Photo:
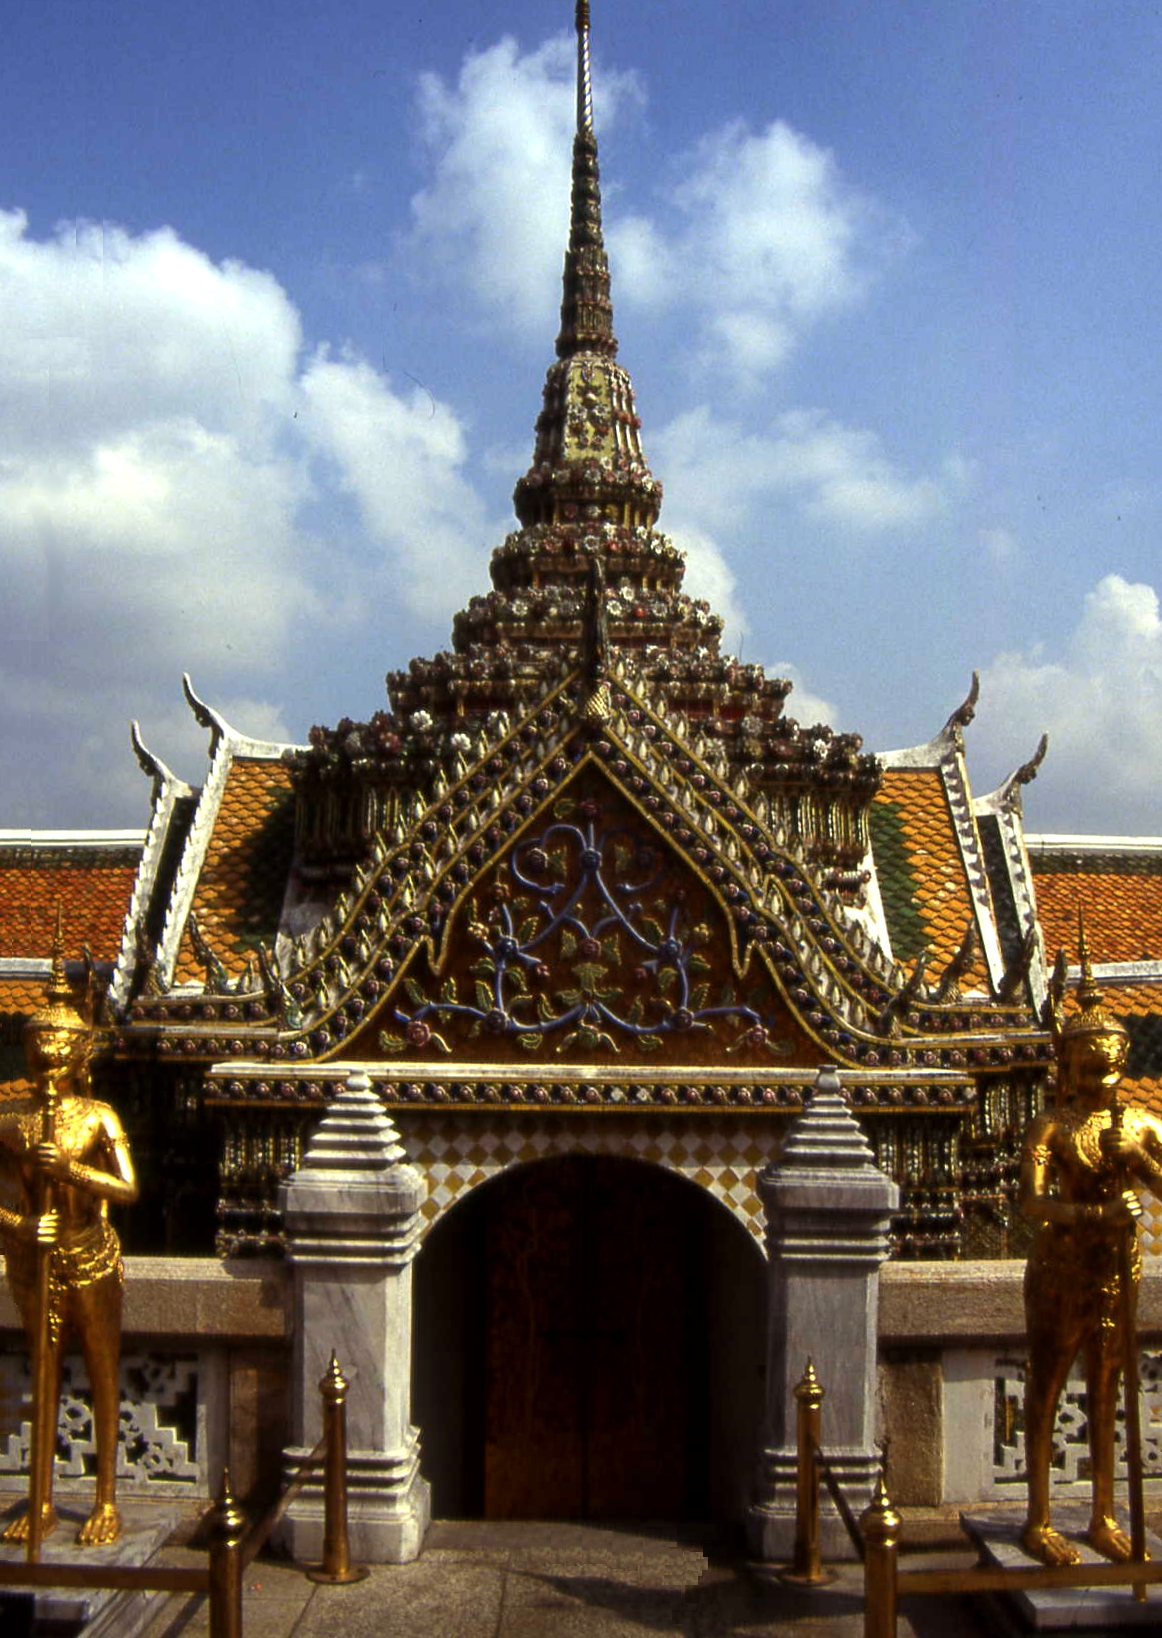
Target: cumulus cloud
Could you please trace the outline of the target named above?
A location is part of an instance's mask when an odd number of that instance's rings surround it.
[[[485,309],[542,338],[559,304],[559,278],[568,220],[571,138],[575,120],[575,44],[564,34],[525,54],[511,37],[466,57],[455,85],[432,73],[422,76],[419,88],[421,131],[432,166],[432,181],[413,197],[411,247],[461,292],[467,287]],[[597,117],[608,125],[626,104],[640,95],[634,75],[604,73]]]
[[[849,427],[817,411],[793,411],[776,418],[769,430],[753,432],[702,405],[673,419],[650,443],[659,451],[659,465],[667,474],[667,517],[713,532],[738,529],[760,505],[775,500],[856,537],[917,528],[945,513],[971,482],[971,468],[955,454],[947,457],[935,474],[908,475],[887,458],[877,435],[869,430]]]
[[[487,538],[484,510],[476,492],[461,472],[468,451],[462,426],[452,411],[419,388],[397,395],[371,366],[355,357],[332,358],[324,349],[313,358],[302,379],[304,434],[334,462],[339,484],[355,499],[368,535],[386,550],[392,588],[421,618],[444,619],[479,583],[482,541]]]
[[[646,310],[674,309],[692,317],[700,361],[751,385],[780,364],[806,327],[857,298],[881,264],[908,242],[908,229],[844,178],[833,155],[781,120],[756,131],[734,120],[699,140],[674,166],[682,181],[659,189],[652,211],[618,211],[616,199],[606,198],[606,231],[618,303]],[[525,54],[512,38],[467,57],[455,85],[431,74],[421,80],[419,103],[432,180],[414,197],[411,247],[437,268],[451,269],[492,317],[541,334],[553,313],[566,226],[567,168],[574,114],[572,41],[560,36]],[[611,124],[642,94],[634,77],[601,70],[598,115]]]
[[[736,577],[719,545],[711,536],[696,528],[680,527],[669,532],[676,545],[683,551],[686,561],[684,589],[690,596],[706,600],[712,609],[723,618],[725,643],[736,646],[749,629],[749,620],[738,598]]]
[[[20,212],[0,212],[0,286],[5,292],[5,323],[0,334],[0,564],[6,592],[0,608],[0,770],[10,823],[24,823],[41,793],[40,823],[71,822],[49,787],[94,788],[98,823],[114,798],[108,770],[124,766],[126,720],[151,714],[178,739],[177,755],[157,740],[156,752],[176,764],[189,739],[188,724],[165,703],[181,670],[190,669],[209,698],[240,703],[246,732],[287,734],[283,697],[306,631],[325,625],[376,631],[375,604],[444,626],[466,587],[469,546],[479,553],[483,523],[480,503],[462,474],[465,441],[455,414],[426,394],[402,391],[354,355],[303,354],[299,314],[273,276],[233,262],[216,263],[167,228],[135,236],[117,227],[81,225],[36,240]],[[66,724],[69,749],[52,775],[40,766],[39,746],[59,743]],[[345,505],[357,521],[341,538]]]
[[[1162,760],[1162,620],[1156,588],[1112,573],[1104,576],[1085,598],[1076,627],[1059,654],[1051,654],[1041,647],[998,655],[983,673],[981,703],[975,737],[986,755],[1014,766],[1027,758],[1042,731],[1050,732],[1050,752],[1026,801],[1031,826],[1098,833],[1132,828],[1153,835],[1162,831],[1158,775]],[[1120,815],[1115,826],[1109,822],[1113,810]]]
[[[846,305],[861,293],[876,264],[905,237],[904,229],[844,180],[833,155],[781,120],[756,133],[737,120],[704,137],[685,161],[685,179],[662,200],[676,216],[667,247],[666,264],[678,273],[660,290],[629,283],[628,298],[646,303],[657,298],[690,302],[702,314],[702,361],[754,381],[780,364],[803,329],[825,314]],[[611,240],[619,248],[616,225]]]

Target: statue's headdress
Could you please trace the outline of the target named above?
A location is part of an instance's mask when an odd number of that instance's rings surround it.
[[[1080,974],[1077,987],[1078,1009],[1067,1018],[1063,1015],[1067,968],[1067,958],[1064,950],[1059,951],[1049,994],[1049,1010],[1050,1026],[1055,1042],[1059,1047],[1066,1040],[1089,1035],[1114,1035],[1129,1039],[1128,1032],[1122,1022],[1102,1005],[1102,991],[1094,979],[1086,938],[1082,910],[1078,908],[1078,955]]]
[[[63,923],[63,912],[58,902],[49,982],[45,994],[45,1000],[25,1024],[24,1035],[26,1054],[31,1062],[36,1055],[38,1045],[55,1035],[88,1036],[91,1028],[78,1009],[65,973]]]

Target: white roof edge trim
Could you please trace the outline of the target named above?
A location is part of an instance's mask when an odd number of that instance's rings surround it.
[[[1033,833],[1026,831],[1025,839],[1028,850],[1092,852],[1139,852],[1162,851],[1162,836],[1127,836],[1083,834]]]
[[[76,831],[17,829],[0,829],[0,847],[11,845],[31,845],[39,847],[99,847],[143,845],[147,834],[144,829],[108,830],[89,829]]]

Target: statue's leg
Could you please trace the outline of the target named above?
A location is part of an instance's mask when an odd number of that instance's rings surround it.
[[[1091,1520],[1085,1537],[1095,1549],[1114,1561],[1128,1561],[1132,1551],[1130,1537],[1117,1524],[1114,1495],[1115,1473],[1115,1438],[1118,1392],[1121,1375],[1121,1340],[1114,1331],[1099,1326],[1089,1339],[1086,1348],[1087,1412],[1093,1490]]]
[[[49,1395],[54,1409],[52,1425],[54,1435],[40,1453],[41,1467],[41,1495],[42,1539],[46,1539],[58,1525],[58,1516],[53,1503],[53,1485],[57,1420],[59,1411],[62,1361],[62,1336],[58,1335],[56,1342],[50,1344],[46,1381]],[[25,1542],[29,1533],[29,1512],[27,1510],[5,1528],[1,1539],[6,1542]],[[29,1343],[30,1354],[34,1359],[37,1346],[37,1321],[30,1305],[22,1304],[22,1317]],[[33,1487],[30,1474],[30,1496]]]
[[[115,1487],[120,1405],[119,1372],[122,1294],[122,1285],[117,1273],[110,1273],[73,1292],[74,1310],[91,1387],[97,1462],[96,1490],[93,1510],[76,1537],[82,1546],[115,1542],[121,1532],[121,1519],[115,1503]]]
[[[1041,1327],[1030,1324],[1030,1355],[1025,1394],[1025,1449],[1028,1478],[1028,1509],[1021,1541],[1027,1552],[1048,1566],[1079,1562],[1081,1553],[1050,1525],[1050,1472],[1053,1434],[1058,1403],[1076,1348],[1075,1338],[1069,1333],[1049,1335]]]

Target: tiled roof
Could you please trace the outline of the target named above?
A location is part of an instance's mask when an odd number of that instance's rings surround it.
[[[0,1099],[20,1094],[29,1088],[22,1039],[25,1020],[43,1003],[47,979],[17,977],[0,973]]]
[[[28,842],[0,844],[0,957],[47,958],[51,952],[58,898],[63,904],[66,954],[73,956],[87,943],[96,960],[111,962],[116,959],[141,848],[140,842],[92,846],[79,839],[76,845],[41,845],[34,832]]]
[[[1162,851],[1070,855],[1064,851],[1043,852],[1030,848],[1038,913],[1049,958],[1062,946],[1072,953],[1076,944],[1078,908],[1083,912],[1091,959],[1104,963],[1162,959]]]
[[[231,765],[191,906],[202,934],[231,977],[239,975],[260,942],[270,941],[276,931],[291,861],[295,800],[288,771],[279,759],[236,756]],[[201,980],[204,969],[195,955],[188,930],[182,938],[174,979],[179,983]]]
[[[911,962],[925,948],[932,952],[927,976],[934,979],[958,950],[969,922],[975,920],[973,901],[941,771],[934,767],[888,767],[869,815],[876,871],[894,956],[900,962]],[[961,983],[965,989],[988,989],[988,978],[980,953]]]
[[[1121,1095],[1127,1101],[1149,1107],[1162,1116],[1162,981],[1125,984],[1103,984],[1099,975],[1098,982],[1102,989],[1102,1003],[1106,1010],[1120,1019],[1130,1033],[1130,1049],[1125,1076],[1121,1085]],[[1067,1015],[1077,1009],[1076,993],[1072,983],[1065,999]]]

